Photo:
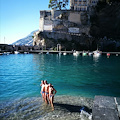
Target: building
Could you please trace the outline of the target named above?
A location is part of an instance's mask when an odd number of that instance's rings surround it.
[[[44,10],[40,11],[39,31],[51,31],[49,32],[58,31],[62,31],[67,32],[72,30],[67,29],[69,28],[77,26],[78,27],[76,30],[76,27],[74,30],[78,32],[79,30],[77,29],[81,26],[81,25],[85,25],[88,24],[89,18],[89,17],[88,13],[86,13],[89,9],[89,7],[94,6],[96,6],[99,0],[70,0],[70,10]],[[65,27],[66,25],[66,29]]]
[[[81,32],[79,29],[84,25],[88,25],[88,16],[86,12],[80,11],[63,10],[59,11],[59,10],[54,11],[54,10],[49,11],[45,10],[47,11],[43,10],[45,11],[40,11],[40,22],[39,31],[44,32],[42,31],[56,32],[60,31],[62,32],[66,32],[81,33],[82,29],[81,28]]]
[[[90,6],[96,6],[99,0],[70,0],[70,9],[73,10],[77,11],[75,10],[80,11],[87,11],[88,10]]]
[[[97,4],[98,0],[70,0],[70,10],[41,10],[40,13],[39,29],[40,30],[35,33],[34,34],[34,38],[33,45],[36,46],[46,46],[44,37],[40,37],[39,34],[40,32],[44,32],[45,31],[50,33],[49,37],[59,39],[65,39],[65,37],[63,36],[57,36],[57,34],[52,36],[51,32],[56,33],[61,33],[65,35],[70,34],[74,34],[78,35],[84,34],[89,36],[90,24],[90,16],[88,10],[89,12],[89,7],[94,6]]]
[[[52,23],[52,18],[51,14],[52,12],[48,10],[49,11],[44,10],[42,11],[40,11],[40,19],[39,24],[40,22],[39,26],[39,30],[42,31],[52,31],[53,28]]]

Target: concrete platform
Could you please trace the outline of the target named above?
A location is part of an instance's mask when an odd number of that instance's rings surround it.
[[[93,107],[92,111],[93,119],[94,120],[120,120],[120,115],[119,117],[120,113],[120,98],[113,97],[103,96],[95,96]]]

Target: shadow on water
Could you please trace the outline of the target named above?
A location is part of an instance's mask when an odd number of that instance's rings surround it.
[[[71,112],[81,112],[81,110],[83,110],[89,113],[92,113],[92,109],[87,108],[89,107],[83,106],[79,106],[67,104],[55,103],[54,102],[54,106],[58,106]]]

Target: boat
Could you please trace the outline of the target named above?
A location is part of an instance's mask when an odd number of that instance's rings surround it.
[[[108,59],[110,57],[110,53],[109,53],[106,54]]]
[[[30,52],[24,52],[24,54],[28,54]]]
[[[93,57],[99,57],[101,55],[101,51],[97,50],[95,51],[93,51]]]
[[[49,52],[48,52],[45,54],[49,54]]]
[[[4,52],[3,54],[5,55],[9,55],[11,53],[9,52]]]
[[[74,57],[75,56],[78,56],[80,54],[78,53],[80,52],[77,51],[73,52]]]
[[[87,52],[83,51],[82,56],[86,56],[87,54]]]
[[[67,55],[66,51],[65,53],[64,51],[63,55]]]
[[[89,51],[88,56],[90,56],[94,53],[90,52]]]
[[[14,54],[19,54],[19,52],[18,51],[14,51]]]
[[[44,52],[40,52],[37,54],[42,54]]]

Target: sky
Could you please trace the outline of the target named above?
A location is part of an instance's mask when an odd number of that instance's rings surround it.
[[[39,29],[39,22],[40,14],[40,10],[49,10],[48,8],[49,0],[0,0],[0,44],[10,44],[20,39],[25,37],[31,33],[33,31]]]

